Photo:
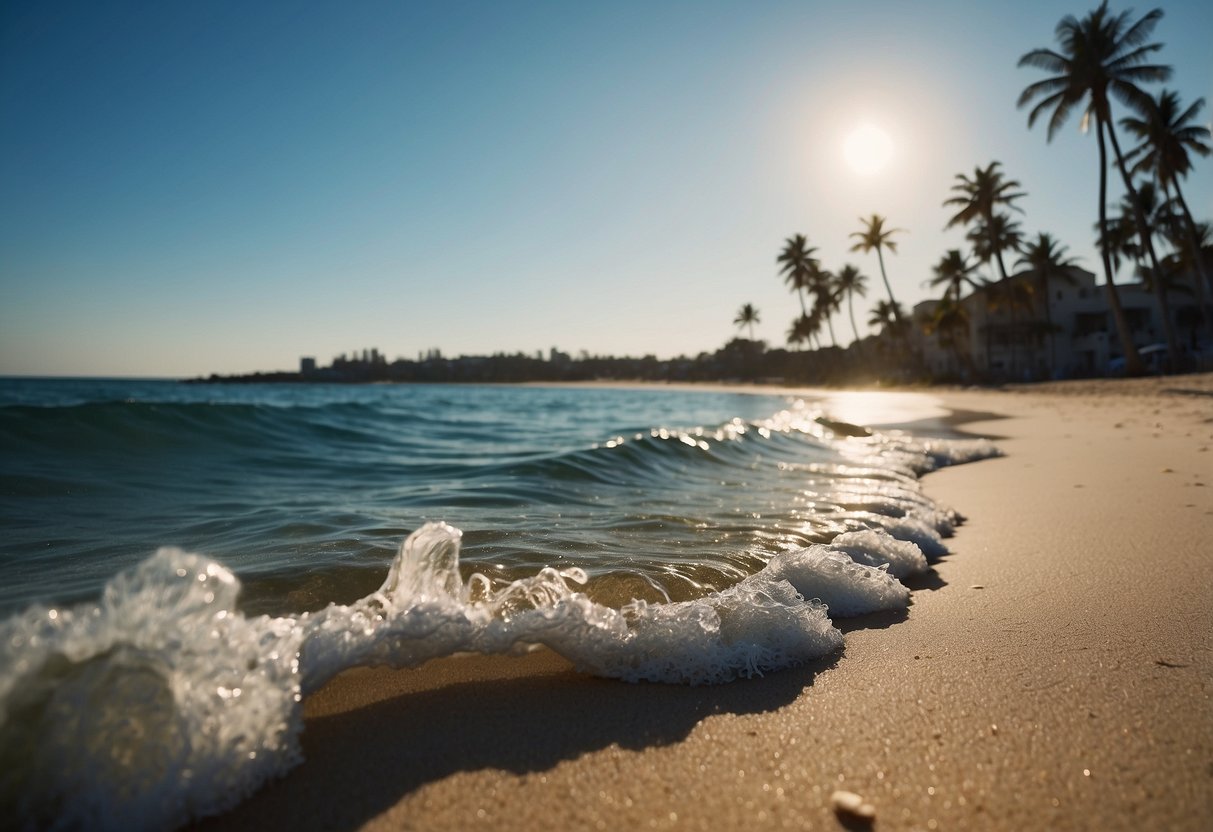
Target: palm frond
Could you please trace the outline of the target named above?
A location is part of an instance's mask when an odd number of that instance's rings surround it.
[[[1063,93],[1069,89],[1073,83],[1070,77],[1062,75],[1035,82],[1024,89],[1017,100],[1017,108],[1021,108],[1037,97],[1043,95],[1049,97],[1057,93]]]
[[[1065,43],[1072,39],[1075,33],[1080,30],[1081,25],[1077,19],[1072,15],[1065,15],[1055,28],[1055,39],[1060,42]]]
[[[1057,103],[1054,111],[1049,123],[1046,135],[1047,141],[1051,141],[1057,132],[1069,118],[1070,114],[1079,101],[1072,100],[1068,97],[1064,97]],[[1089,114],[1090,109],[1086,110]]]
[[[1131,68],[1138,67],[1152,53],[1162,49],[1162,44],[1149,44],[1107,61],[1106,65],[1110,73],[1116,73]]]
[[[1020,57],[1017,63],[1018,68],[1028,66],[1060,74],[1066,73],[1071,62],[1065,57],[1050,49],[1034,49]]]
[[[1160,83],[1165,82],[1171,78],[1173,71],[1171,67],[1163,65],[1147,65],[1127,68],[1118,70],[1115,77],[1125,82],[1144,84]]]
[[[1205,99],[1202,97],[1195,100],[1181,115],[1177,116],[1173,121],[1177,124],[1181,124],[1195,120],[1196,116],[1205,104]],[[1198,128],[1207,134],[1209,131],[1207,127]]]
[[[1153,98],[1134,83],[1118,79],[1113,79],[1108,82],[1108,90],[1112,96],[1137,112],[1146,112],[1153,104]]]
[[[1128,46],[1136,46],[1143,43],[1148,39],[1163,15],[1162,9],[1156,8],[1149,12],[1125,31],[1118,40],[1121,44]],[[1125,12],[1119,16],[1119,20],[1126,19],[1131,12]]]

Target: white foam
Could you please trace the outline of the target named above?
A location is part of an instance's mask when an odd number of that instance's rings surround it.
[[[917,546],[928,559],[941,556],[949,552],[943,541],[942,536],[934,522],[911,515],[898,518],[875,515],[871,519],[890,535],[897,539],[910,542]]]
[[[0,625],[0,798],[24,823],[108,829],[165,828],[231,807],[264,781],[298,763],[301,697],[346,668],[361,665],[415,666],[435,657],[464,652],[505,653],[545,644],[588,672],[624,680],[708,684],[761,674],[828,655],[843,643],[820,602],[805,599],[788,581],[766,570],[721,593],[672,605],[635,602],[617,610],[595,604],[575,589],[585,578],[579,570],[542,569],[537,575],[496,589],[478,574],[464,584],[458,569],[459,531],[443,524],[428,524],[404,542],[381,589],[350,606],[333,605],[318,613],[284,618],[245,618],[234,607],[240,583],[223,566],[202,557],[167,548],[109,583],[101,602],[61,611],[36,606]],[[804,583],[806,563],[788,573]]]
[[[0,626],[0,797],[28,825],[108,829],[168,828],[194,816],[234,806],[262,781],[299,761],[297,633],[290,620],[247,619],[234,612],[238,581],[217,562],[165,548],[145,562],[110,581],[100,603],[63,611],[36,606]]]
[[[305,619],[308,632],[303,646],[304,690],[313,690],[343,668],[359,664],[415,665],[435,656],[459,652],[504,653],[532,644],[546,644],[588,672],[621,679],[698,684],[726,682],[821,657],[841,645],[841,634],[832,626],[822,605],[805,600],[783,581],[744,583],[698,600],[663,605],[635,601],[618,611],[594,603],[570,585],[585,582],[580,570],[560,572],[550,568],[494,591],[483,576],[473,576],[466,586],[458,575],[458,531],[444,524],[428,524],[407,540],[380,591],[349,607],[334,606]]]
[[[825,603],[832,615],[847,617],[883,610],[906,608],[909,598],[909,590],[887,571],[887,567],[877,567],[857,563],[845,552],[826,545],[815,545],[802,549],[783,552],[775,556],[764,569],[744,581],[765,580],[785,580],[806,598],[819,599]]]
[[[928,569],[927,561],[921,549],[913,542],[895,538],[884,530],[863,530],[847,532],[837,536],[830,543],[831,548],[843,552],[857,563],[876,567],[887,566],[889,573],[899,579],[922,573]]]

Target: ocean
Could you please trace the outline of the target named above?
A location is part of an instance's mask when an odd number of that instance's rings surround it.
[[[0,387],[0,811],[29,825],[164,829],[230,807],[265,781],[300,762],[301,699],[345,668],[371,663],[407,667],[457,652],[507,653],[547,645],[589,673],[630,681],[713,684],[775,671],[829,654],[843,643],[835,618],[907,607],[911,581],[942,553],[959,516],[925,495],[918,477],[940,466],[997,455],[989,441],[961,437],[919,413],[874,411],[880,426],[856,424],[856,401],[841,395],[818,398],[700,389],[438,385],[192,385],[169,381],[3,379]]]

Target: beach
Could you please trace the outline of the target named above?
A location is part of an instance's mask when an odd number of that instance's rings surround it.
[[[1063,383],[994,391],[926,391],[950,411],[969,414],[964,431],[995,438],[1007,456],[928,474],[925,493],[960,509],[969,519],[949,542],[951,553],[915,582],[910,610],[843,621],[845,649],[817,663],[730,684],[704,687],[619,683],[578,674],[562,659],[544,651],[520,658],[453,657],[415,670],[356,669],[342,674],[305,701],[304,763],[227,813],[197,826],[228,829],[577,829],[866,828],[871,822],[836,812],[830,798],[838,790],[852,791],[873,807],[878,829],[1201,829],[1213,813],[1213,562],[1213,376]]]

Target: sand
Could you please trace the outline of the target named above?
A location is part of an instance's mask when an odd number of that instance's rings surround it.
[[[933,573],[916,583],[909,613],[848,622],[845,652],[814,665],[712,688],[631,685],[581,676],[550,652],[514,658],[453,658],[414,671],[356,670],[343,674],[306,702],[305,763],[211,825],[226,829],[881,829],[1207,829],[1213,808],[1213,375],[1119,382],[1077,382],[1003,390],[927,393],[952,410],[978,419],[964,429],[997,438],[1007,457],[931,473],[925,490],[968,516]],[[857,794],[876,811],[874,822],[836,812],[830,797],[838,790]]]

